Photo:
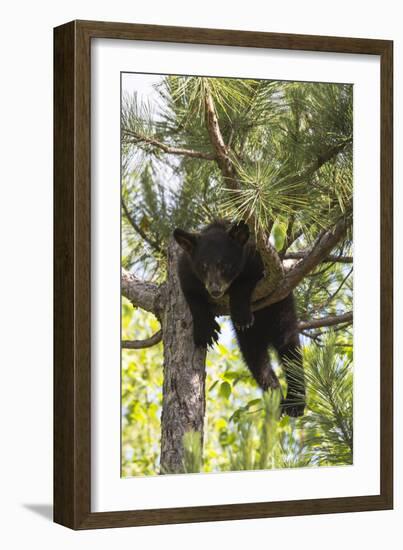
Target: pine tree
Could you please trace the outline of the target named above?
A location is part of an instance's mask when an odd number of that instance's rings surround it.
[[[178,472],[186,470],[186,441],[195,441],[190,434],[198,433],[202,449],[205,402],[205,370],[206,350],[193,347],[191,316],[179,288],[176,270],[177,247],[171,237],[174,227],[196,230],[217,217],[248,221],[266,268],[266,277],[258,284],[253,297],[253,310],[278,301],[294,291],[297,297],[301,333],[306,344],[325,363],[320,350],[328,349],[327,332],[332,327],[340,341],[332,346],[350,346],[352,317],[352,89],[350,85],[170,76],[162,78],[158,86],[158,105],[143,104],[136,95],[124,97],[122,105],[122,232],[123,254],[122,294],[136,306],[154,314],[160,321],[161,331],[143,342],[123,342],[123,347],[139,348],[153,345],[162,339],[164,346],[164,369],[161,456],[161,472]],[[351,429],[343,422],[346,433],[339,447],[334,441],[333,452],[350,449]],[[320,413],[313,422],[313,408],[306,418],[305,431],[313,441],[313,426],[319,426]],[[229,314],[224,302],[217,307],[217,314]],[[340,418],[351,418],[351,411],[341,410]],[[311,379],[318,392],[318,380]],[[244,437],[249,428],[242,426]]]

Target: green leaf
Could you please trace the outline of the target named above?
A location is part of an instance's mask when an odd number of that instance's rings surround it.
[[[229,372],[225,372],[223,376],[225,379],[230,381],[233,380],[238,379],[240,375],[239,376],[239,372],[231,371],[227,371]]]
[[[283,246],[285,238],[285,229],[283,224],[281,224],[275,223],[272,230],[272,235],[274,240],[274,244],[277,251],[281,250]]]
[[[247,407],[250,408],[256,405],[260,405],[261,403],[261,399],[255,399],[253,400],[252,400],[247,403]]]
[[[231,394],[232,389],[230,384],[227,382],[222,382],[220,388],[220,395],[226,399],[228,399]]]
[[[242,414],[246,411],[248,407],[246,405],[245,407],[241,407],[234,411],[234,412],[229,419],[229,421],[233,421],[235,423],[239,422],[241,420],[242,416]]]

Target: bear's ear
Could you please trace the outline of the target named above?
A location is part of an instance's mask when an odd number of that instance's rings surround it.
[[[243,246],[247,242],[249,238],[249,226],[243,221],[235,223],[230,227],[229,232],[229,236]]]
[[[198,238],[198,235],[193,233],[189,233],[181,229],[177,228],[173,231],[173,235],[176,241],[183,250],[189,254],[192,254],[196,246]]]

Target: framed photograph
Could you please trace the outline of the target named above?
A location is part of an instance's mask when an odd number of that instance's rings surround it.
[[[392,41],[81,21],[74,21],[54,29],[54,521],[74,529],[82,529],[391,509],[393,505],[392,268],[392,66]]]

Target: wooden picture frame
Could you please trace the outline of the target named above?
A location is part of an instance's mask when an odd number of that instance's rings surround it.
[[[393,441],[392,302],[392,248],[393,108],[393,42],[381,40],[300,35],[85,21],[73,21],[54,29],[54,362],[54,521],[73,529],[83,529],[256,518],[391,509],[393,505]],[[95,38],[105,38],[229,46],[362,54],[380,56],[381,72],[381,273],[381,395],[380,494],[364,496],[157,509],[102,512],[91,513],[91,445],[91,414],[90,369],[91,347],[91,261],[90,124],[91,40]]]

